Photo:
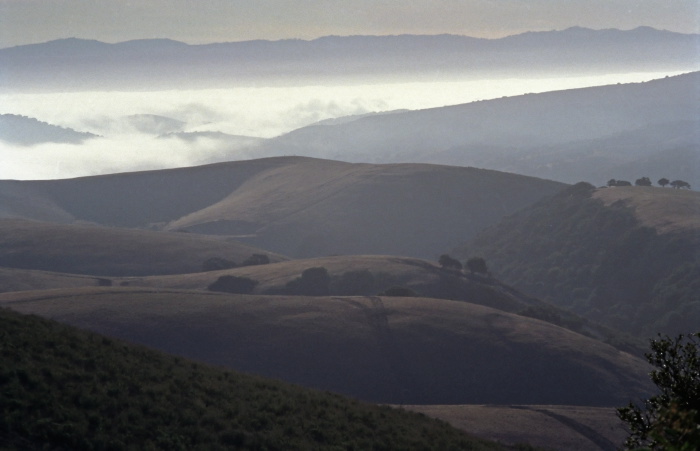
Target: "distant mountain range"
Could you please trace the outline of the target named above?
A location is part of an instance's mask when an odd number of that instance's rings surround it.
[[[0,49],[0,88],[67,89],[129,88],[227,86],[234,80],[240,84],[258,85],[270,82],[305,83],[311,78],[318,81],[357,78],[369,79],[419,77],[431,80],[460,76],[520,76],[550,74],[697,70],[700,35],[682,34],[642,27],[627,31],[611,29],[596,30],[574,27],[563,31],[531,32],[499,39],[482,39],[451,35],[350,36],[346,37],[330,36],[312,40],[251,41],[196,45],[163,39],[139,40],[112,44],[75,38]]]
[[[391,113],[305,127],[267,141],[256,151],[261,155],[302,155],[348,161],[380,163],[419,162],[487,168],[574,183],[581,180],[603,185],[609,178],[634,180],[640,176],[681,178],[694,185],[700,184],[700,71],[641,83],[604,86],[525,95],[424,110]]]

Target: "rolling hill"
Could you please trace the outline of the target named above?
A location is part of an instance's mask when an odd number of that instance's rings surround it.
[[[61,224],[15,219],[0,219],[0,266],[7,267],[99,276],[129,276],[163,274],[177,274],[201,271],[205,261],[211,258],[224,256],[240,264],[254,254],[266,254],[273,262],[285,259],[284,257],[224,238],[181,233],[173,233],[99,226],[87,224]]]
[[[700,71],[648,82],[575,89],[517,96],[438,108],[365,117],[336,124],[311,125],[267,141],[259,152],[268,156],[293,154],[346,161],[379,163],[418,162],[479,167],[546,178],[569,183],[587,181],[600,185],[612,178],[651,176],[657,178],[670,176],[663,171],[679,169],[692,185],[700,184],[700,135],[698,131]]]
[[[521,290],[594,320],[643,337],[651,337],[657,332],[673,334],[692,332],[700,322],[700,265],[700,195],[694,191],[652,187],[617,187],[596,189],[589,184],[581,183],[506,218],[456,251],[456,255],[480,255],[486,258],[495,276]]]
[[[0,309],[0,335],[2,339],[0,358],[0,438],[2,449],[203,449],[335,449],[341,448],[368,449],[508,449],[495,443],[476,439],[425,416],[383,406],[375,406],[258,377],[236,373],[196,363],[38,318]]]
[[[156,287],[174,289],[205,290],[219,278],[228,275],[253,279],[257,282],[253,294],[294,294],[289,284],[310,268],[325,268],[330,276],[326,294],[337,296],[362,295],[375,295],[395,286],[408,287],[422,297],[463,300],[511,312],[520,312],[534,305],[541,306],[543,302],[522,295],[492,279],[443,269],[436,264],[425,260],[404,257],[370,255],[338,256],[308,259],[299,259],[264,265],[258,265],[191,274],[118,279],[128,282],[130,286]]]
[[[525,295],[491,277],[446,269],[424,260],[391,256],[337,256],[331,257],[285,261],[267,264],[251,264],[225,269],[183,274],[152,276],[94,276],[34,270],[0,267],[0,292],[22,291],[85,287],[114,286],[142,287],[150,290],[167,289],[210,291],[240,294],[291,295],[372,296],[394,290],[407,290],[416,296],[469,302],[528,317],[542,320],[612,345],[620,350],[641,356],[646,348],[646,343],[607,327],[585,319],[566,310]],[[320,279],[304,279],[305,272],[321,269],[328,274]]]
[[[0,304],[24,313],[32,313],[193,359],[381,403],[440,404],[476,403],[521,404],[619,405],[650,392],[646,362],[599,342],[547,323],[464,302],[419,298],[254,296],[157,289],[105,287],[7,293],[0,294]]]
[[[279,157],[171,170],[153,171],[48,181],[0,181],[3,216],[58,221],[88,221],[110,226],[151,228],[230,236],[251,245],[294,257],[307,257],[340,254],[392,254],[435,259],[440,249],[450,248],[509,213],[559,190],[564,184],[516,175],[476,169],[419,164],[376,165],[347,163],[299,157]]]

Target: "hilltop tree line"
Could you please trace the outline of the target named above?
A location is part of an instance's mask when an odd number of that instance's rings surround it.
[[[443,269],[454,270],[460,272],[465,268],[469,270],[471,274],[479,274],[488,275],[489,273],[486,261],[481,257],[474,257],[470,258],[463,264],[458,260],[452,257],[448,254],[442,254],[439,258],[438,262]]]
[[[348,271],[338,276],[332,276],[325,267],[312,267],[306,269],[297,277],[287,282],[284,287],[266,291],[267,294],[278,294],[312,296],[343,295],[371,295],[394,296],[417,296],[416,292],[409,288],[401,286],[398,279],[386,273],[373,273],[367,269]],[[239,294],[251,294],[259,282],[251,278],[229,275],[224,275],[208,286],[207,290]]]
[[[687,182],[682,180],[675,180],[671,181],[665,177],[658,180],[657,184],[662,187],[670,186],[676,189],[686,188],[687,189],[691,189],[691,185]],[[611,179],[607,182],[607,186],[610,187],[633,186],[631,182],[624,180]],[[637,186],[652,186],[652,183],[649,177],[642,177],[637,179],[636,178],[634,185]]]

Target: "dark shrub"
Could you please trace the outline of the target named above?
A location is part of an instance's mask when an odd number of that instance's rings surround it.
[[[249,278],[226,275],[218,278],[215,282],[208,286],[208,290],[213,291],[243,294],[251,293],[258,283],[257,281]]]

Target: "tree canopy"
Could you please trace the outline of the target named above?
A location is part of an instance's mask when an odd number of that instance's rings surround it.
[[[670,184],[673,188],[678,189],[685,188],[689,189],[692,187],[689,183],[682,180],[675,180],[671,182],[670,183]]]
[[[660,394],[651,397],[643,402],[643,407],[631,403],[625,407],[618,409],[618,416],[629,426],[630,434],[624,446],[631,450],[646,447],[652,450],[671,450],[688,451],[695,450],[700,441],[700,336],[700,332],[677,336],[673,338],[659,335],[659,339],[651,341],[651,352],[645,355],[650,364],[657,368],[649,374],[652,380],[660,390]]]
[[[477,273],[488,274],[488,270],[485,259],[481,257],[473,257],[466,261],[466,266],[471,273]]]
[[[456,259],[447,254],[442,254],[439,258],[438,262],[443,269],[453,269],[461,271],[463,267],[461,263]]]

